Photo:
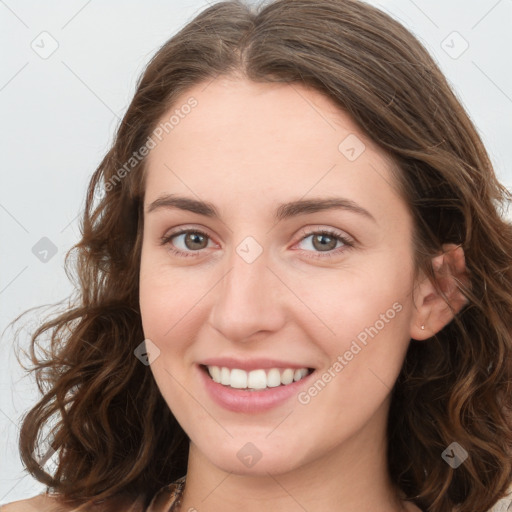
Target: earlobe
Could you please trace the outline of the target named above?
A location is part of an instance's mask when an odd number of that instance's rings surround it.
[[[469,287],[469,278],[465,262],[464,251],[460,245],[450,244],[443,244],[441,253],[432,259],[432,266],[436,284],[423,274],[421,281],[417,283],[414,296],[416,308],[411,323],[410,337],[417,340],[424,340],[434,335],[452,321],[455,315],[459,313],[468,302],[467,298],[461,291],[460,286]]]

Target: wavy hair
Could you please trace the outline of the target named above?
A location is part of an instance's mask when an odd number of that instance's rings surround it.
[[[138,80],[135,94],[116,132],[113,144],[90,180],[80,225],[81,239],[66,255],[66,274],[76,282],[74,300],[35,330],[30,339],[30,357],[42,398],[22,419],[19,447],[27,471],[68,502],[105,501],[115,496],[144,495],[146,506],[159,488],[187,473],[188,439],[166,404],[149,369],[132,354],[143,339],[138,293],[146,158],[130,160],[147,143],[161,118],[176,105],[176,99],[193,85],[215,79],[220,75],[239,75],[257,82],[297,83],[315,89],[334,101],[393,161],[398,186],[413,215],[416,266],[436,281],[430,261],[446,242],[462,245],[471,285],[456,284],[469,302],[446,327],[425,342],[412,340],[393,390],[388,425],[388,456],[390,477],[406,499],[431,512],[483,512],[504,496],[512,481],[512,228],[504,215],[512,200],[510,192],[497,180],[489,156],[474,126],[430,54],[408,30],[387,14],[358,0],[277,0],[254,8],[236,0],[219,2],[201,12],[157,51]],[[441,453],[455,440],[470,454],[456,470],[443,460]],[[36,454],[47,439],[59,457],[54,473],[45,470]],[[43,347],[40,340],[47,331],[50,338]]]

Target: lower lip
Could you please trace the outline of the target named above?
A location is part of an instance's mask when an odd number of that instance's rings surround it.
[[[314,372],[305,377],[300,380],[284,386],[282,385],[264,390],[250,391],[243,389],[236,389],[214,382],[211,378],[202,368],[198,366],[198,370],[208,393],[214,402],[226,409],[234,412],[251,413],[257,413],[269,410],[282,404],[298,393]]]

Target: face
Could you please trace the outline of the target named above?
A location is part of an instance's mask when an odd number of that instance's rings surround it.
[[[219,469],[240,474],[282,473],[348,449],[358,438],[369,451],[372,439],[382,439],[391,390],[401,368],[410,339],[410,326],[414,313],[412,294],[414,276],[411,214],[395,189],[388,159],[329,98],[296,84],[258,84],[240,79],[221,77],[209,84],[200,84],[185,92],[162,122],[194,97],[195,108],[180,109],[183,113],[151,151],[147,161],[143,242],[140,275],[140,304],[145,338],[152,341],[154,360],[150,366],[162,395],[199,454]]]

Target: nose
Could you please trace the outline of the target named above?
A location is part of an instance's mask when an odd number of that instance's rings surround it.
[[[286,287],[269,265],[269,259],[265,250],[252,262],[239,254],[234,250],[226,271],[213,292],[214,304],[211,311],[210,320],[211,325],[225,338],[235,342],[242,341],[248,341],[264,334],[268,336],[273,331],[278,331],[285,322],[285,313],[284,300],[286,300]]]

